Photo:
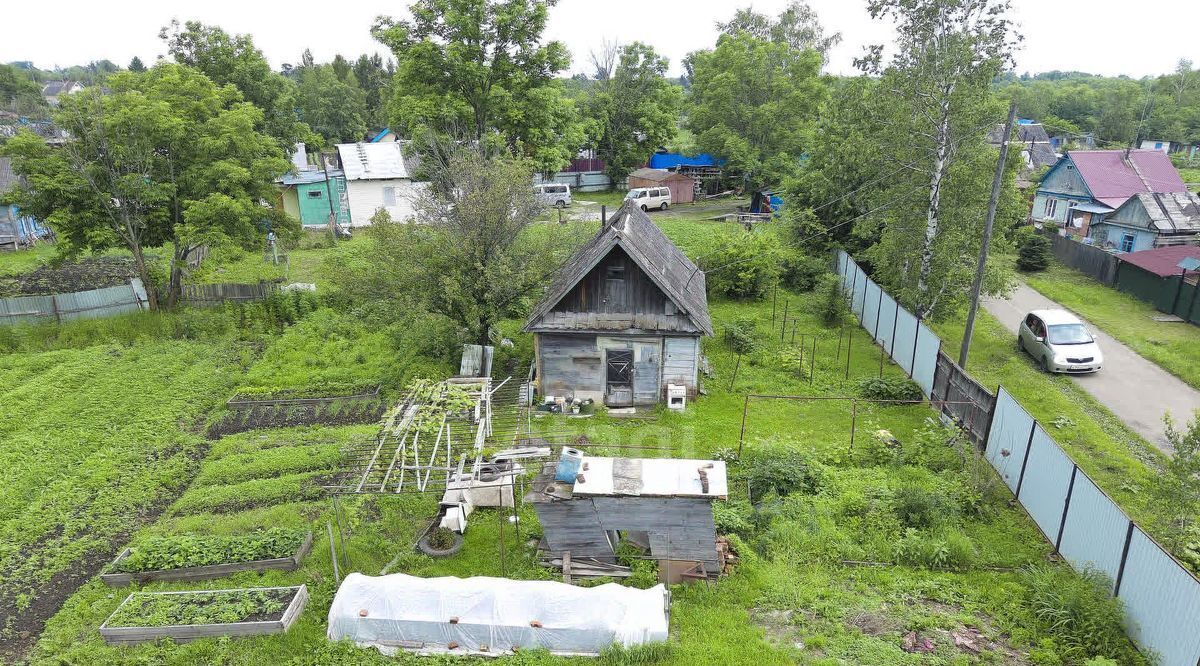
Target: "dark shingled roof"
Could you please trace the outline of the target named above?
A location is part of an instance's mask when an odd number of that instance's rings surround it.
[[[528,331],[577,285],[600,262],[616,247],[620,247],[702,332],[713,336],[713,328],[708,309],[704,273],[673,244],[644,212],[627,200],[610,218],[599,233],[575,252],[569,260],[560,268],[543,298],[534,309],[523,328]]]

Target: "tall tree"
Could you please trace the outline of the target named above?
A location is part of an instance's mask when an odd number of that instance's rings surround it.
[[[134,56],[131,60],[128,67],[129,71],[137,73],[141,73],[147,70],[142,60],[138,56]]]
[[[557,0],[417,0],[410,8],[412,19],[399,21],[380,16],[373,29],[374,36],[389,47],[396,57],[397,70],[389,114],[393,128],[414,137],[428,128],[447,136],[468,132],[474,140],[495,139],[533,160],[540,172],[556,171],[573,156],[585,137],[572,104],[564,98],[555,76],[570,64],[566,47],[558,41],[541,44],[549,9]]]
[[[10,108],[19,112],[26,111],[44,106],[43,100],[41,96],[41,86],[19,69],[10,65],[0,64],[0,107]]]
[[[615,64],[605,78],[594,83],[586,103],[587,115],[594,124],[594,141],[599,157],[605,160],[607,173],[616,182],[627,176],[630,170],[644,163],[650,153],[671,141],[676,133],[683,96],[681,89],[666,79],[668,60],[655,52],[651,46],[635,42],[616,48]]]
[[[1194,415],[1185,430],[1179,431],[1169,413],[1165,416],[1166,436],[1174,451],[1174,455],[1167,461],[1160,483],[1156,485],[1158,497],[1170,518],[1165,531],[1172,536],[1172,549],[1179,551],[1186,538],[1193,534],[1193,528],[1200,513],[1200,416]]]
[[[319,134],[329,143],[348,143],[362,140],[367,132],[367,111],[363,93],[355,84],[353,75],[344,80],[339,77],[334,66],[326,64],[307,67],[300,69],[297,102],[301,119],[314,131]]]
[[[363,92],[366,109],[366,119],[370,128],[379,128],[387,124],[385,104],[386,97],[391,78],[391,74],[386,68],[382,57],[377,53],[370,56],[363,54],[355,62],[353,68],[353,74],[360,88]]]
[[[799,50],[786,43],[762,39],[744,31],[720,35],[715,50],[695,52],[688,57],[691,73],[687,124],[695,136],[698,148],[726,160],[726,173],[740,179],[747,188],[781,185],[785,179],[795,174],[800,165],[800,156],[807,149],[818,110],[827,94],[826,87],[820,76],[821,56],[814,50]]]
[[[336,289],[342,296],[365,304],[382,300],[396,304],[390,311],[422,310],[446,316],[458,324],[466,341],[492,345],[495,326],[504,319],[522,315],[537,290],[578,238],[564,228],[546,228],[529,234],[540,207],[531,189],[532,167],[529,161],[479,145],[469,147],[462,141],[437,141],[424,148],[425,168],[430,178],[430,187],[414,201],[418,224],[406,224],[378,218],[368,232],[368,244],[355,260],[336,264]]]
[[[953,257],[937,257],[939,251],[961,255],[961,246],[939,243],[944,228],[946,183],[957,163],[982,147],[985,134],[1000,119],[1001,109],[990,93],[991,82],[1010,61],[1015,36],[1007,16],[1009,0],[870,0],[868,7],[873,18],[894,20],[897,25],[897,51],[885,68],[882,46],[873,46],[858,63],[865,72],[880,76],[887,100],[879,106],[877,117],[887,125],[880,137],[890,138],[884,153],[896,165],[925,183],[923,227],[917,234],[908,232],[912,225],[902,224],[890,229],[880,253],[894,259],[887,263],[889,286],[898,287],[918,316],[929,315],[956,284],[934,273],[943,259],[954,265]]]
[[[148,289],[153,286],[143,251],[169,244],[173,247],[166,303],[174,306],[180,293],[182,272],[191,253],[203,244],[234,243],[248,248],[260,245],[268,224],[283,236],[298,230],[288,216],[264,205],[276,197],[274,179],[290,168],[276,141],[255,129],[262,122],[262,110],[242,100],[240,93],[232,86],[219,87],[193,68],[162,63],[142,74],[124,72],[109,76],[106,92],[94,87],[63,99],[54,121],[72,137],[59,151],[31,133],[21,133],[2,148],[29,185],[9,195],[19,206],[49,223],[59,236],[59,251],[68,256],[120,246],[129,250]],[[152,307],[159,307],[158,299],[152,296]]]
[[[750,7],[739,9],[730,21],[718,24],[718,29],[724,33],[733,35],[744,31],[757,38],[785,44],[796,50],[814,50],[820,53],[823,59],[827,60],[829,50],[842,41],[842,35],[837,32],[827,35],[815,11],[804,2],[793,0],[777,18],[756,12]]]
[[[294,83],[274,71],[262,53],[254,44],[250,35],[231,35],[219,27],[206,25],[196,21],[189,21],[182,25],[177,21],[172,21],[170,25],[161,29],[160,36],[167,44],[169,53],[178,63],[197,68],[218,85],[234,85],[246,100],[263,110],[263,129],[278,140],[285,150],[290,150],[297,141],[305,139],[308,131],[296,118]]]

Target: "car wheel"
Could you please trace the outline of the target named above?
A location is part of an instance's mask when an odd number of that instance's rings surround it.
[[[666,211],[668,208],[668,204],[667,202],[663,202],[660,207],[661,212],[662,211]]]
[[[644,212],[648,212],[648,209],[646,205],[644,204],[643,203],[640,207],[640,209]]]

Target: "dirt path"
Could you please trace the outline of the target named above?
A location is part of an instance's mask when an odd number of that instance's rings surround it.
[[[1200,392],[1119,342],[1097,327],[1088,323],[1089,328],[1097,338],[1103,352],[1105,364],[1102,370],[1092,375],[1074,375],[1071,379],[1110,410],[1128,426],[1166,454],[1173,451],[1166,439],[1163,416],[1169,412],[1180,426],[1186,423],[1200,406]],[[1015,335],[1022,320],[1028,312],[1038,309],[1067,309],[1020,282],[1008,299],[986,298],[983,302],[985,308]]]

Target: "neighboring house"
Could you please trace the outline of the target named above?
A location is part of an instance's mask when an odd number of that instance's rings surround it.
[[[535,184],[558,183],[570,185],[573,190],[578,192],[595,191],[603,191],[612,189],[613,184],[612,180],[605,171],[606,167],[606,162],[598,157],[594,149],[585,149],[578,152],[575,158],[570,161],[566,167],[547,178],[538,173],[535,177]]]
[[[413,182],[409,166],[403,154],[403,143],[382,141],[377,143],[364,143],[338,144],[337,149],[346,184],[350,221],[351,226],[369,226],[372,218],[379,210],[386,210],[394,221],[406,221],[414,215],[414,199],[422,190],[422,185]]]
[[[668,384],[685,386],[689,396],[697,393],[702,337],[713,333],[706,297],[704,273],[673,245],[645,213],[627,201],[605,222],[598,235],[581,247],[560,269],[547,292],[528,319],[522,330],[533,333],[538,387],[541,395],[595,400],[610,406],[651,405],[663,400]]]
[[[337,224],[343,226],[351,224],[350,211],[347,200],[346,180],[343,171],[312,168],[285,175],[279,180],[284,211],[301,222],[302,226],[328,226],[331,214],[336,215]]]
[[[0,204],[0,250],[14,250],[30,244],[34,241],[47,235],[48,231],[46,227],[32,217],[21,214],[17,206]],[[0,197],[21,183],[19,177],[12,169],[11,159],[7,157],[0,157]]]
[[[1158,150],[1167,153],[1171,152],[1172,143],[1170,141],[1156,140],[1143,140],[1139,147],[1143,150]]]
[[[85,88],[83,84],[75,81],[65,80],[49,81],[43,86],[42,95],[43,99],[51,106],[58,106],[61,97],[66,95],[73,94]]]
[[[1092,224],[1088,235],[1096,245],[1126,253],[1177,245],[1195,245],[1200,229],[1200,195],[1189,192],[1155,193],[1142,192],[1135,195],[1110,214],[1105,215],[1101,221]]]
[[[1144,192],[1170,193],[1188,191],[1166,153],[1153,150],[1102,150],[1098,151],[1069,151],[1045,175],[1039,185],[1034,200],[1031,217],[1035,221],[1051,221],[1063,227],[1068,235],[1087,237],[1089,228],[1120,207],[1134,195]]]
[[[676,172],[650,168],[642,168],[634,171],[629,175],[627,180],[629,189],[655,187],[666,187],[671,190],[671,204],[692,203],[695,198],[695,181],[689,176]]]
[[[697,183],[696,188],[698,194],[716,194],[722,186],[724,160],[719,160],[706,153],[702,153],[691,157],[676,153],[671,153],[660,151],[651,156],[647,164],[647,168],[658,169],[663,169],[689,176]]]
[[[1010,146],[1015,148],[1019,145],[1024,163],[1024,171],[1029,172],[1042,167],[1050,167],[1057,163],[1059,158],[1048,134],[1042,124],[1030,120],[1019,119],[1016,129],[1016,136]],[[988,142],[996,146],[1002,144],[1004,125],[997,125],[988,135]]]

